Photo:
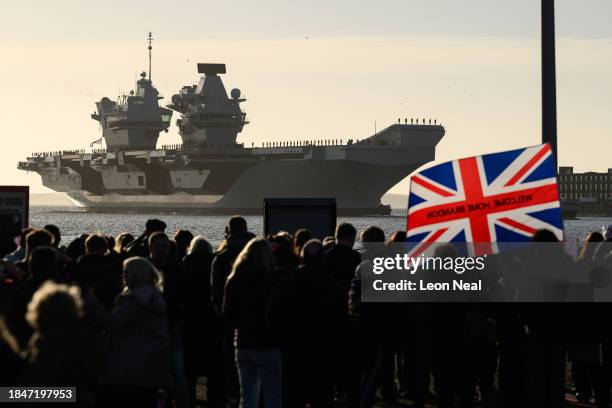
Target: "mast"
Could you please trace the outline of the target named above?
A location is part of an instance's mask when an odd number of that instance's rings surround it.
[[[555,167],[558,163],[557,158],[557,123],[556,100],[555,35],[554,0],[541,0],[541,30],[542,86],[542,143],[550,143]]]
[[[152,36],[152,32],[150,32],[149,31],[147,40],[148,42],[148,50],[149,64],[149,68],[148,73],[149,81],[152,81],[151,74],[151,61],[152,47],[152,43],[153,39]]]

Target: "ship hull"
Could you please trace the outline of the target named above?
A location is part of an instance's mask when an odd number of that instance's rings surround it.
[[[115,211],[148,209],[153,210],[182,211],[209,213],[261,213],[263,209],[263,199],[268,198],[335,198],[339,214],[353,215],[364,214],[388,214],[389,208],[380,205],[380,197],[423,163],[419,162],[400,166],[382,166],[352,161],[283,160],[259,163],[251,167],[235,180],[230,189],[224,194],[202,194],[198,192],[189,193],[180,191],[169,194],[160,194],[144,191],[139,194],[112,193],[97,195],[81,190],[66,191],[66,195],[76,206],[87,209]]]

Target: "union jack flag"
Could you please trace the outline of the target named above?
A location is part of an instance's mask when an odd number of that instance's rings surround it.
[[[556,171],[549,143],[515,150],[460,159],[434,166],[411,176],[407,226],[407,241],[415,243],[413,253],[422,253],[431,245],[436,242],[477,243],[480,254],[494,252],[496,243],[529,241],[536,230],[544,228],[552,231],[561,241],[563,234],[563,225],[556,181]]]

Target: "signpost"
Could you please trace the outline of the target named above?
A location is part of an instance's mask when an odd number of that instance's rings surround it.
[[[282,230],[293,234],[300,228],[305,228],[311,233],[313,237],[322,240],[327,236],[334,236],[336,225],[336,203],[334,198],[266,198],[264,201],[264,232],[266,236],[271,233],[275,233]]]
[[[10,237],[15,237],[19,235],[21,230],[29,225],[29,186],[0,186],[0,234]]]

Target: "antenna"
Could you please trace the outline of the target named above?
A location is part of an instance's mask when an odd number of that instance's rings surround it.
[[[147,40],[148,42],[149,63],[149,74],[148,72],[149,81],[152,81],[151,76],[151,63],[152,43],[153,41],[152,32],[149,32]]]

